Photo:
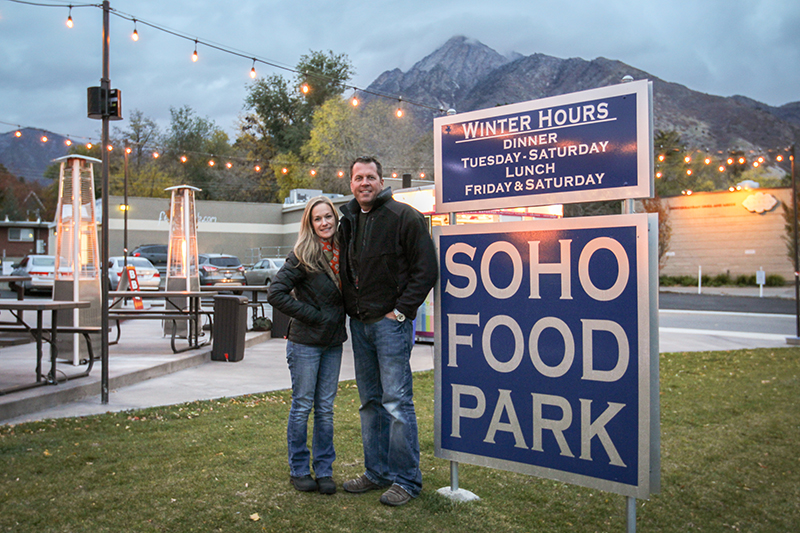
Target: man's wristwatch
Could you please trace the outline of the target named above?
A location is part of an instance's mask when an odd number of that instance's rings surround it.
[[[406,319],[405,315],[395,308],[393,312],[397,321],[402,322]]]

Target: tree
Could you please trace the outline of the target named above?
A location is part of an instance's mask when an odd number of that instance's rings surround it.
[[[152,153],[156,150],[159,145],[161,138],[158,126],[152,119],[145,117],[140,110],[134,109],[130,114],[128,120],[128,129],[120,131],[115,127],[115,144],[121,147],[127,142],[131,149],[131,153],[129,157],[129,165],[138,170],[145,164],[152,162]]]
[[[303,55],[296,66],[297,74],[293,83],[278,75],[273,75],[258,79],[252,83],[245,101],[245,107],[249,112],[243,123],[243,133],[256,136],[269,147],[264,152],[299,154],[302,146],[309,138],[311,129],[311,121],[315,110],[330,98],[341,95],[354,72],[352,65],[345,54],[335,54],[331,52],[312,51],[307,55]],[[299,88],[304,85],[308,87],[308,93],[303,93]]]
[[[400,120],[394,114],[395,106],[382,100],[375,100],[358,109],[340,98],[332,98],[317,109],[313,119],[313,125],[309,140],[300,151],[308,164],[318,167],[318,187],[330,192],[349,193],[347,171],[352,160],[361,155],[372,155],[378,157],[387,173],[397,170],[399,174],[407,172],[414,174],[422,167],[433,167],[433,133],[422,135],[416,130],[408,113]],[[339,171],[344,171],[346,175],[339,177]]]
[[[217,199],[212,196],[211,189],[215,181],[223,179],[219,170],[213,167],[222,166],[217,159],[232,154],[227,134],[207,118],[197,117],[189,105],[178,108],[170,107],[171,119],[170,127],[162,141],[164,153],[159,159],[159,165],[162,170],[178,179],[181,183],[173,183],[173,185],[183,184],[192,185],[203,190],[197,194],[198,199]],[[214,161],[214,166],[209,165],[209,161]],[[180,158],[185,157],[185,161]]]

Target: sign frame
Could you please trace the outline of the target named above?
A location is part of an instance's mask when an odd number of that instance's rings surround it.
[[[532,206],[652,197],[654,188],[653,135],[653,95],[652,82],[645,79],[621,84],[562,95],[442,117],[434,118],[434,153],[436,204],[438,212],[474,211],[501,208]],[[615,124],[611,120],[551,126],[547,128],[504,133],[477,139],[456,141],[465,142],[513,137],[531,134],[538,135],[556,132],[575,126],[597,129],[613,127],[612,131],[624,131],[626,135],[634,135],[636,147],[635,173],[631,168],[633,185],[594,188],[559,192],[527,193],[527,189],[515,194],[472,199],[452,198],[452,188],[471,185],[446,168],[454,158],[443,145],[443,128],[453,125],[503,117],[524,116],[529,113],[566,106],[578,106],[587,102],[629,96],[636,96],[633,124],[622,122]],[[613,145],[609,160],[615,154],[630,153],[630,145],[620,146]],[[527,178],[511,178],[504,183],[516,186],[520,182],[527,183]],[[472,177],[487,173],[484,168],[467,174]],[[509,172],[508,167],[504,167],[506,177]]]
[[[437,458],[526,474],[638,498],[647,498],[649,494],[660,490],[660,407],[659,398],[657,294],[658,286],[657,256],[658,220],[655,214],[634,214],[492,224],[448,226],[434,228],[434,238],[442,272],[445,267],[443,260],[447,251],[441,249],[442,237],[493,234],[507,237],[515,232],[560,232],[575,230],[634,227],[636,232],[636,264],[630,264],[631,278],[628,282],[635,284],[638,305],[636,318],[637,330],[637,379],[639,404],[637,410],[638,431],[636,484],[623,483],[549,467],[518,462],[496,457],[443,448],[443,365],[446,358],[442,306],[442,275],[435,288],[435,334],[434,369],[435,379],[434,454]]]

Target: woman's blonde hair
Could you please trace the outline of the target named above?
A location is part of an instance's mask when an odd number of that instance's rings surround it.
[[[325,270],[326,266],[328,262],[323,252],[319,237],[315,233],[312,221],[312,212],[315,207],[321,204],[325,204],[329,206],[334,216],[336,226],[338,227],[339,220],[339,216],[332,202],[329,198],[322,196],[317,196],[308,201],[302,216],[298,239],[294,247],[294,252],[300,263],[309,271],[316,272]],[[334,246],[338,246],[339,239],[337,230],[332,239]]]

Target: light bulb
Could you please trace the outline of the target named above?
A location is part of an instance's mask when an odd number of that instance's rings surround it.
[[[67,146],[71,146],[72,142],[70,139],[66,139],[65,142],[65,143]]]
[[[303,94],[308,94],[310,91],[310,86],[308,85],[309,84],[304,82],[301,86],[301,90]]]
[[[93,146],[92,143],[87,143],[86,146],[87,149],[91,150]]]
[[[134,29],[131,37],[133,41],[138,41],[139,39],[139,35],[137,29]]]
[[[46,143],[48,140],[47,136],[44,136],[44,134],[41,138],[41,142]]]
[[[184,155],[183,154],[180,158],[180,160],[182,163],[186,163],[187,161],[187,157]]]
[[[214,160],[209,160],[208,165],[212,167],[215,165],[215,164]]]
[[[355,96],[353,96],[351,100],[351,105],[352,103],[353,107],[357,107],[359,104],[360,103],[357,97]]]
[[[74,25],[73,20],[71,16],[71,11],[72,7],[70,4],[69,9],[69,13],[68,18],[66,22],[66,26],[69,28],[73,28]]]
[[[255,172],[259,172],[261,171],[261,167],[258,165],[257,164],[254,168]]]
[[[226,166],[228,169],[232,168],[232,163],[227,161]]]
[[[18,137],[18,138],[22,136],[22,135],[21,131],[17,130],[15,133],[15,136]]]
[[[283,169],[282,167],[282,172],[283,174],[287,174],[288,172],[288,168],[284,167]]]
[[[198,58],[197,47],[198,42],[199,41],[195,40],[195,47],[192,56],[192,60],[193,62],[197,62]]]
[[[255,79],[257,77],[257,73],[256,72],[255,67],[252,67],[250,73],[250,75],[251,79]]]
[[[395,114],[397,118],[402,118],[403,116],[403,111],[401,108],[397,108]]]

